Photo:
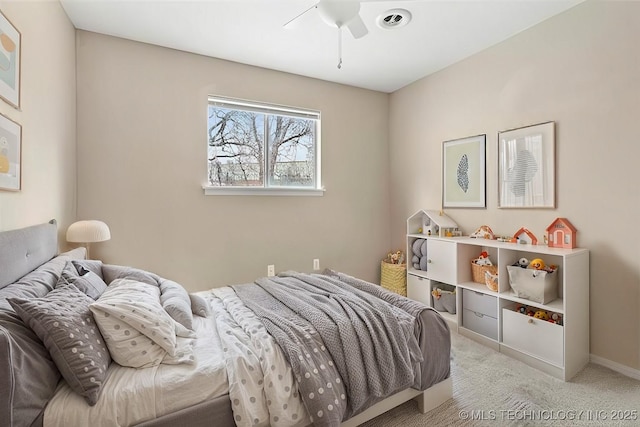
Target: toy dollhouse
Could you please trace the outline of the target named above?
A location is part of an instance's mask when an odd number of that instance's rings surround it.
[[[441,237],[452,237],[460,235],[459,228],[457,224],[449,217],[441,211],[433,210],[420,210],[407,219],[408,230],[415,230],[414,233],[420,229],[419,233],[425,235]]]
[[[546,229],[548,245],[549,247],[564,248],[576,248],[577,246],[576,238],[577,232],[576,228],[565,218],[556,218]]]
[[[537,245],[538,241],[535,235],[531,231],[524,227],[521,227],[514,235],[512,241],[516,243],[526,244]]]

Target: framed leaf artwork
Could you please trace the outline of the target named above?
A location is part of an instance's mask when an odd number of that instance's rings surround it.
[[[443,175],[442,204],[443,208],[486,208],[486,134],[443,142]]]

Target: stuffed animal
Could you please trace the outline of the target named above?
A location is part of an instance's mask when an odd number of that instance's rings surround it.
[[[518,265],[523,268],[527,268],[528,264],[529,266],[529,261],[528,259],[523,257],[524,258],[520,258],[518,262]]]
[[[404,262],[404,253],[399,250],[395,252],[396,253],[390,252],[387,256],[387,260],[386,262],[393,264],[403,264]]]
[[[417,239],[413,242],[412,247],[413,254],[419,257],[422,255],[421,252],[421,248],[422,244],[424,241],[424,239]]]
[[[489,260],[489,256],[488,252],[484,251],[482,251],[478,258],[474,260],[475,263],[479,265],[489,266],[493,265],[490,259]]]
[[[530,267],[537,270],[542,270],[545,268],[545,264],[543,260],[539,258],[536,258],[530,262],[529,267]]]
[[[546,311],[542,310],[537,310],[539,311],[536,311],[533,317],[542,320],[549,320],[549,316]]]
[[[427,267],[426,249],[427,243],[426,239],[416,239],[412,245],[412,253],[413,251],[412,260],[412,264],[415,269],[426,271]]]
[[[527,308],[525,305],[518,305],[516,309],[516,311],[522,314],[526,314]]]

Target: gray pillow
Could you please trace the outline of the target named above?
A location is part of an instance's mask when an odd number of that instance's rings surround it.
[[[74,266],[71,261],[67,261],[64,266],[60,275],[60,277],[63,277],[68,280],[69,280],[80,275]]]
[[[97,402],[111,359],[103,339],[88,306],[94,301],[72,285],[55,288],[44,297],[29,299],[12,298],[8,300],[15,311],[40,339],[44,344],[63,377],[74,391],[83,397],[91,407]]]
[[[73,260],[72,263],[79,275],[83,275],[87,270],[92,272],[99,276],[103,281],[102,266],[103,265],[102,261],[96,260]]]
[[[145,271],[133,269],[132,270],[124,272],[118,275],[117,279],[128,279],[140,282],[154,286],[158,286],[158,281],[155,276]]]
[[[107,287],[106,283],[95,273],[86,269],[82,266],[81,269],[84,274],[79,275],[78,272],[71,262],[68,262],[61,274],[56,285],[56,289],[61,286],[73,285],[83,293],[95,300],[104,292]]]
[[[210,308],[205,298],[200,295],[194,294],[189,294],[191,302],[192,313],[198,315],[202,317],[208,317],[210,314]]]
[[[60,378],[60,373],[42,342],[14,311],[6,299],[13,298],[29,299],[36,297],[43,297],[53,289],[67,261],[85,256],[85,247],[80,247],[54,258],[23,277],[18,281],[0,289],[0,425],[22,426],[41,425],[44,408],[54,393]]]
[[[140,272],[145,273],[157,280],[160,277],[153,273],[143,270],[128,266],[124,266],[108,264],[103,264],[102,269],[103,279],[105,283],[110,284],[115,279],[119,278],[128,277],[126,275],[132,272]]]
[[[143,270],[131,267],[103,264],[102,269],[104,279],[106,283],[110,283],[114,280],[119,279],[129,279],[160,287],[161,293],[161,303],[166,312],[175,320],[191,331],[193,328],[193,320],[189,296],[185,289],[178,283],[162,278],[156,274]]]
[[[179,284],[170,280],[162,280],[160,286],[161,295],[160,298],[161,303],[166,312],[176,321],[184,326],[189,330],[193,330],[193,320],[190,296],[185,289]]]

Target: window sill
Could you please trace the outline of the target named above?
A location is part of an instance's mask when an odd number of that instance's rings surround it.
[[[288,188],[264,188],[260,187],[256,188],[246,187],[216,187],[203,185],[204,195],[209,196],[323,196],[326,189]]]

